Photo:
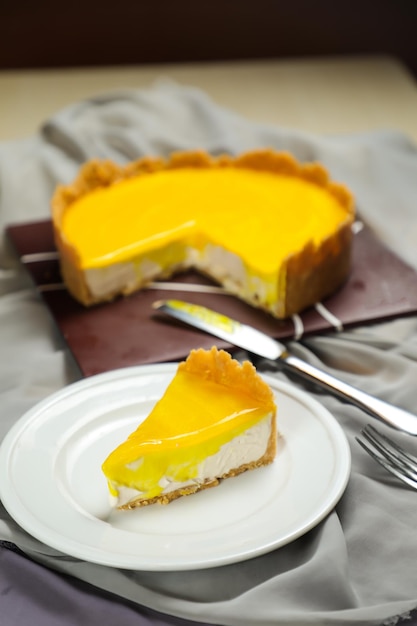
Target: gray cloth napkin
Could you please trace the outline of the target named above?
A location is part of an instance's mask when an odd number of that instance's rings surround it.
[[[245,562],[213,569],[187,572],[124,571],[79,561],[38,542],[19,527],[0,504],[0,539],[14,543],[38,562],[157,611],[201,622],[231,626],[259,626],[321,624],[396,624],[396,616],[406,617],[417,605],[417,494],[390,477],[361,450],[353,437],[370,420],[363,412],[326,394],[308,390],[335,415],[349,439],[353,460],[351,479],[345,493],[335,510],[315,528],[290,545]],[[391,248],[417,269],[417,148],[404,136],[391,130],[351,136],[324,137],[253,123],[215,105],[200,91],[163,82],[148,90],[113,93],[72,105],[44,123],[38,134],[25,140],[0,144],[0,226],[49,217],[49,203],[55,184],[72,180],[82,162],[91,157],[108,157],[122,163],[145,154],[167,154],[173,150],[203,148],[215,154],[226,151],[234,153],[265,146],[291,151],[300,160],[321,160],[334,178],[352,187],[362,217]],[[64,344],[38,296],[3,237],[0,246],[0,438],[33,405],[78,377]],[[363,389],[417,414],[417,318],[412,317],[345,332],[314,337],[292,347],[300,356]],[[417,453],[417,440],[395,432],[396,439]]]

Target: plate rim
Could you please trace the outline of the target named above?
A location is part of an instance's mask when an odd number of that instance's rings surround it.
[[[267,373],[258,372],[275,392],[279,391],[304,405],[316,415],[318,413],[327,433],[331,435],[333,449],[337,452],[338,471],[329,486],[329,492],[323,500],[324,504],[321,508],[320,513],[309,519],[294,532],[279,541],[262,545],[238,556],[229,556],[205,562],[198,561],[172,565],[153,563],[142,564],[139,558],[137,562],[127,562],[122,558],[118,560],[113,553],[112,557],[93,558],[82,550],[69,551],[56,543],[47,540],[45,533],[34,532],[21,513],[22,510],[28,511],[28,507],[20,503],[19,497],[8,485],[12,483],[4,479],[10,474],[7,461],[27,426],[41,417],[46,409],[85,389],[101,385],[108,380],[114,381],[138,376],[174,374],[178,365],[177,361],[126,367],[102,373],[76,381],[50,394],[25,412],[9,430],[0,445],[0,499],[9,515],[29,534],[39,541],[58,551],[76,558],[100,565],[147,571],[171,571],[207,569],[252,559],[291,543],[318,525],[333,510],[345,491],[351,474],[351,452],[348,440],[340,424],[328,409],[306,391],[289,382],[278,379]],[[60,536],[66,540],[66,546],[74,541],[65,536],[65,532],[61,531]],[[34,516],[33,512],[29,510],[30,515]]]

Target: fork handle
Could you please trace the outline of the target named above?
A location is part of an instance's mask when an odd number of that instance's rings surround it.
[[[304,378],[319,385],[325,389],[330,390],[336,395],[349,402],[354,404],[372,416],[378,418],[390,426],[412,435],[417,436],[417,416],[410,413],[400,408],[390,404],[340,380],[291,354],[285,353],[277,360],[282,362],[288,369],[300,375]]]

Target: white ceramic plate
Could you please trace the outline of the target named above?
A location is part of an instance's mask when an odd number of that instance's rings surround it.
[[[0,497],[11,516],[30,534],[46,544],[66,554],[100,564],[131,569],[162,571],[207,568],[245,560],[270,551],[296,539],[320,522],[333,508],[345,489],[350,473],[350,450],[343,431],[329,412],[306,394],[287,384],[265,377],[277,396],[280,433],[277,457],[273,464],[224,481],[220,486],[174,501],[167,506],[156,505],[127,512],[111,511],[106,482],[101,470],[101,464],[111,450],[129,434],[148,413],[174,375],[176,364],[165,364],[128,368],[95,376],[73,384],[54,394],[30,410],[9,432],[0,448]]]

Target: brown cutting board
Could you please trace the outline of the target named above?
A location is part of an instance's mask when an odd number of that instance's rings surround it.
[[[183,283],[214,284],[193,272],[184,273],[171,281],[178,284],[178,292],[155,289],[141,291],[128,297],[119,298],[112,303],[85,308],[73,299],[62,285],[53,237],[51,221],[46,221],[8,226],[6,232],[17,254],[27,269],[60,330],[84,376],[88,376],[110,370],[133,365],[179,360],[185,357],[192,348],[217,346],[231,348],[229,344],[198,331],[157,315],[152,309],[152,303],[157,299],[176,298],[207,306],[257,328],[276,338],[285,339],[294,337],[296,327],[293,320],[278,321],[267,314],[253,308],[233,297],[223,294],[191,293],[180,289]],[[383,245],[365,226],[354,238],[352,272],[346,284],[335,294],[322,303],[346,328],[417,313],[417,273]],[[312,307],[300,315],[305,335],[336,330],[335,325]]]

